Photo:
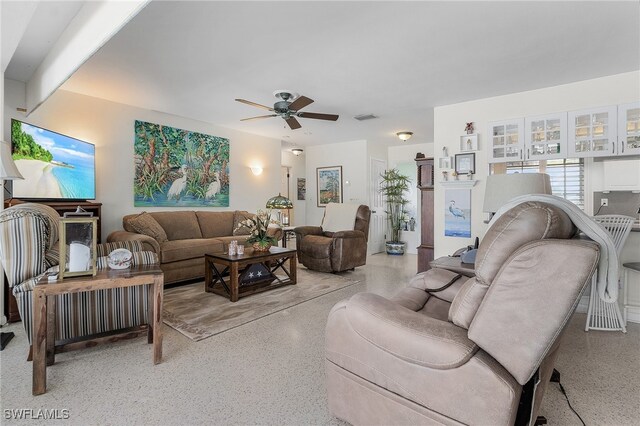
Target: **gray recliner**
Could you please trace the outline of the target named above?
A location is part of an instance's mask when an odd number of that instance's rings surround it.
[[[477,255],[475,277],[465,277],[448,270],[432,269],[418,275],[391,300],[369,293],[360,293],[336,305],[330,313],[326,330],[326,364],[329,408],[332,414],[353,424],[476,424],[509,425],[535,419],[555,362],[562,333],[577,305],[581,294],[594,272],[599,258],[599,246],[592,242],[574,239],[576,229],[568,216],[559,209],[539,202],[526,202],[508,211],[491,226],[480,245]],[[533,397],[527,392],[531,409],[518,413],[523,387],[539,380],[540,384]]]

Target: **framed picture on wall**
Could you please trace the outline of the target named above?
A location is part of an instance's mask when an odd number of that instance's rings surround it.
[[[466,153],[462,154],[455,154],[455,171],[459,174],[466,174],[470,173],[475,174],[475,153]]]
[[[306,178],[297,178],[297,200],[305,200],[306,198]]]
[[[317,168],[317,203],[318,207],[324,207],[329,203],[343,203],[342,166],[332,166],[330,167],[321,167]]]

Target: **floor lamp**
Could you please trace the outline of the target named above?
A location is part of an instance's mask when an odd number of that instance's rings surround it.
[[[0,205],[0,211],[4,210],[4,188],[5,180],[9,180],[24,179],[18,170],[12,158],[11,151],[11,147],[9,143],[4,141],[0,141],[0,178],[2,185],[3,193]],[[0,277],[2,278],[0,281],[1,286],[0,291],[0,308],[1,314],[0,321],[0,325],[4,326],[8,322],[5,313],[4,286],[4,271],[0,263]],[[5,347],[14,336],[14,332],[0,332],[0,350],[3,350]],[[3,256],[6,254],[0,254]]]

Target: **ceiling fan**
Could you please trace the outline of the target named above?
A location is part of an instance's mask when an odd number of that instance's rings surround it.
[[[274,92],[275,97],[279,99],[272,107],[270,107],[242,99],[234,99],[237,101],[249,105],[265,109],[272,112],[272,114],[241,119],[240,121],[246,121],[274,117],[278,116],[284,119],[289,127],[293,130],[301,128],[301,125],[295,117],[335,121],[339,118],[339,115],[308,112],[299,111],[315,101],[305,96],[299,96],[293,92],[279,91]]]

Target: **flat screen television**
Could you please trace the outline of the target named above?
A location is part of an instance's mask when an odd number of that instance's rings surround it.
[[[12,197],[22,199],[55,200],[95,200],[95,145],[17,120],[12,119],[11,125],[12,155],[17,167],[25,180],[13,180]]]

